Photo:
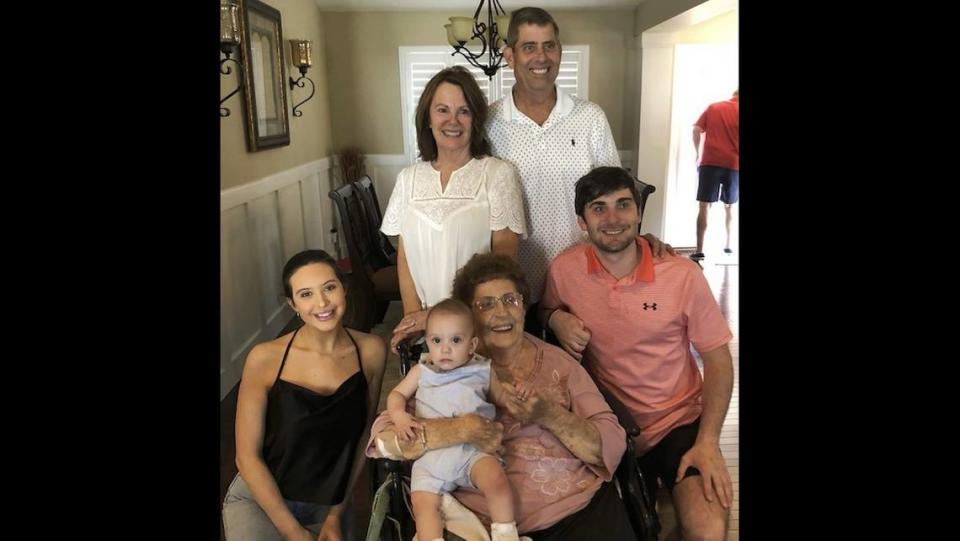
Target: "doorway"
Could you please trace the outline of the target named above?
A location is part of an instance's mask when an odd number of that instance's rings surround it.
[[[695,44],[678,43],[674,48],[673,87],[670,124],[671,129],[665,200],[663,240],[677,247],[693,247],[696,243],[696,220],[699,206],[696,198],[698,175],[692,133],[693,126],[708,104],[729,99],[738,85],[738,49],[736,44],[699,43]],[[725,242],[725,214],[722,202],[717,201],[710,209],[704,244],[704,252],[721,253]],[[734,217],[731,233],[731,248],[737,253],[737,208],[734,204]]]

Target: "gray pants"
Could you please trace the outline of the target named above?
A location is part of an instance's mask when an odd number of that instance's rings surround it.
[[[282,541],[282,536],[272,522],[253,497],[245,481],[237,473],[228,490],[223,503],[222,514],[226,541]],[[331,506],[288,500],[284,500],[290,511],[302,525],[317,535]],[[341,521],[343,538],[348,541],[352,539],[350,529],[350,512],[349,507],[343,513]]]

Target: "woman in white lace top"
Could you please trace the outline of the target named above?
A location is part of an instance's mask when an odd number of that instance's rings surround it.
[[[398,270],[404,317],[394,331],[392,347],[405,337],[424,329],[426,309],[450,295],[454,274],[475,253],[501,253],[516,258],[520,235],[526,232],[523,201],[517,173],[511,164],[490,156],[490,146],[484,131],[488,107],[484,96],[470,73],[461,66],[441,70],[427,84],[417,106],[415,118],[421,160],[400,172],[385,213],[381,229],[386,235],[399,235]]]

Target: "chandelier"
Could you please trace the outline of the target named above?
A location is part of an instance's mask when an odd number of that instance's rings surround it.
[[[481,0],[472,19],[468,17],[449,17],[450,23],[444,25],[448,41],[454,48],[452,55],[460,54],[473,66],[480,69],[491,79],[501,67],[502,55],[500,48],[505,40],[505,35],[509,25],[510,16],[501,6],[498,0]],[[485,2],[487,6],[485,23],[480,17]],[[475,52],[466,47],[469,42],[481,49]]]

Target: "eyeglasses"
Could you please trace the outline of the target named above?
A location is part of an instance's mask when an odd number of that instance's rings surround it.
[[[487,296],[481,297],[475,300],[473,305],[476,307],[482,312],[490,311],[496,307],[498,301],[503,303],[505,307],[512,306],[518,308],[522,307],[523,301],[523,297],[520,293],[509,292],[498,298],[493,296]]]

